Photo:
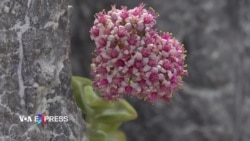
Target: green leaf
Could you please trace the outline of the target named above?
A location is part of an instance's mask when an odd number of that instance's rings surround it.
[[[104,108],[112,107],[115,105],[111,102],[103,100],[100,96],[99,98],[98,94],[93,90],[93,87],[88,85],[89,86],[85,86],[84,88],[84,92],[86,93],[84,93],[86,97],[86,101],[89,106],[96,109],[97,111]]]
[[[93,89],[92,85],[92,81],[86,78],[75,76],[73,76],[71,82],[76,100],[77,104],[86,115],[87,135],[90,141],[127,141],[124,133],[120,131],[117,131],[121,124],[125,121],[131,120],[136,118],[137,114],[135,110],[126,100],[122,99],[116,102],[112,102],[106,101],[100,97],[97,90]]]
[[[109,123],[110,124],[99,122],[98,122],[95,120],[92,121],[88,123],[92,125],[91,126],[90,128],[92,129],[101,130],[105,132],[106,133],[115,132],[113,131],[119,130],[117,129],[121,126],[122,122],[119,122],[111,124]]]
[[[84,88],[85,86],[92,85],[92,84],[91,80],[85,78],[74,76],[73,76],[71,80],[71,84],[73,88],[74,92],[74,93],[76,100],[78,106],[82,111],[83,112],[87,114],[88,113],[92,113],[93,111],[89,105],[87,104],[86,99],[84,92]]]
[[[87,86],[84,87],[84,90],[85,94],[84,92],[86,99],[86,101],[88,105],[92,105],[90,104],[96,101],[99,101],[100,100],[100,96],[99,98],[96,93],[94,91],[92,87],[92,86],[87,85]]]
[[[90,79],[83,77],[77,76],[73,76],[72,79],[75,80],[80,81],[82,86],[84,87],[88,85],[91,86],[92,86],[92,81]]]
[[[107,140],[106,137],[107,139],[107,134],[104,132],[100,130],[96,130],[88,129],[87,132],[87,136],[89,140],[90,141],[106,141]]]
[[[97,122],[110,123],[117,123],[135,119],[137,116],[137,114],[135,110],[127,101],[122,99],[115,103],[114,102],[114,106],[112,108],[104,109],[98,113],[95,117],[95,118]]]
[[[111,134],[108,134],[106,141],[126,141],[126,136],[124,132],[118,130],[118,131],[110,133]]]

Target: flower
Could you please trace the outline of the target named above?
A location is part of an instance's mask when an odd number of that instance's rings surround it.
[[[127,95],[138,97],[150,102],[154,102],[159,99],[169,102],[173,94],[182,84],[182,77],[187,76],[187,71],[185,68],[185,50],[183,46],[176,38],[172,37],[170,33],[165,32],[161,34],[156,31],[153,27],[156,23],[157,14],[151,9],[149,10],[145,9],[144,3],[136,7],[128,10],[127,7],[123,6],[119,9],[112,5],[112,10],[107,12],[103,11],[97,14],[95,18],[94,24],[90,30],[91,39],[95,41],[96,47],[94,52],[96,56],[93,60],[92,74],[94,77],[94,85],[99,91],[102,97],[107,100],[116,100]]]

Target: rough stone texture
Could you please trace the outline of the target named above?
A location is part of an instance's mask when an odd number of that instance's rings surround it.
[[[76,105],[70,85],[71,73],[71,66],[69,56],[70,51],[69,42],[69,20],[67,7],[69,3],[65,0],[38,1],[34,0],[1,0],[0,3],[0,141],[86,141],[84,122]],[[68,116],[69,121],[62,123],[48,123],[45,125],[37,125],[36,123],[20,122],[19,116],[30,116],[32,117],[40,113],[45,113],[49,116]]]
[[[158,25],[158,29],[173,32],[174,35],[183,42],[188,52],[187,62],[188,64],[189,75],[185,80],[185,84],[183,90],[179,91],[175,96],[170,104],[165,104],[160,102],[153,105],[134,99],[130,99],[131,103],[135,106],[139,114],[138,119],[124,125],[123,128],[126,132],[128,136],[128,141],[222,141],[250,141],[250,114],[249,110],[250,104],[250,22],[250,0],[244,0],[157,0],[153,1],[149,0],[143,2],[152,7],[160,14]],[[93,22],[93,14],[104,9],[110,9],[111,4],[125,4],[131,7],[136,6],[143,1],[133,1],[134,0],[97,2],[90,0],[76,0],[78,7],[77,11],[75,28],[72,40],[73,64],[73,73],[85,76],[89,76],[89,68],[91,52],[95,44],[89,38],[89,29]]]

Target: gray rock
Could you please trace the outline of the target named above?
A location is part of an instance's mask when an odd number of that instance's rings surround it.
[[[149,6],[153,7],[160,15],[158,22],[157,28],[166,31],[170,31],[175,36],[183,42],[185,47],[188,51],[188,56],[186,61],[188,65],[189,76],[184,79],[185,83],[183,89],[176,93],[171,104],[166,104],[159,102],[153,105],[134,99],[128,99],[138,111],[138,119],[125,124],[123,128],[126,132],[128,136],[128,141],[185,141],[250,141],[250,114],[249,110],[250,102],[250,72],[250,12],[249,8],[250,4],[249,0],[174,0],[166,0],[148,1],[144,1]],[[89,76],[89,67],[91,60],[91,52],[95,44],[89,38],[89,29],[93,22],[93,14],[104,9],[110,9],[110,5],[114,3],[118,5],[123,4],[127,5],[132,8],[143,1],[112,1],[98,2],[87,0],[83,1],[77,0],[78,2],[78,13],[74,30],[72,47],[73,57],[73,73],[85,76]]]
[[[11,0],[1,0],[0,5],[0,141],[86,141],[85,130],[85,124],[81,116],[81,112],[77,107],[71,88],[70,82],[71,78],[71,63],[69,57],[70,53],[69,34],[69,18],[68,1],[52,0],[54,1],[43,1],[25,0],[21,1]],[[68,122],[49,122],[44,125],[39,125],[35,123],[33,117],[44,112],[48,116],[68,116]],[[33,122],[21,122],[20,116],[31,117]]]

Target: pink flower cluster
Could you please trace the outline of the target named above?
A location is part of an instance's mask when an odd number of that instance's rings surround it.
[[[95,41],[96,48],[95,51],[96,56],[93,60],[92,69],[92,73],[94,77],[93,85],[98,89],[103,97],[107,100],[115,100],[127,95],[136,96],[150,102],[155,102],[158,98],[168,102],[172,96],[173,92],[177,90],[182,85],[182,77],[186,75],[187,73],[184,62],[185,58],[185,50],[179,41],[171,36],[169,33],[164,33],[160,34],[152,28],[156,23],[157,14],[151,9],[149,10],[145,9],[143,3],[141,5],[132,9],[128,10],[127,7],[121,7],[121,9],[117,9],[114,5],[111,10],[107,12],[103,11],[97,14],[95,18],[94,25],[90,31],[91,39]]]

